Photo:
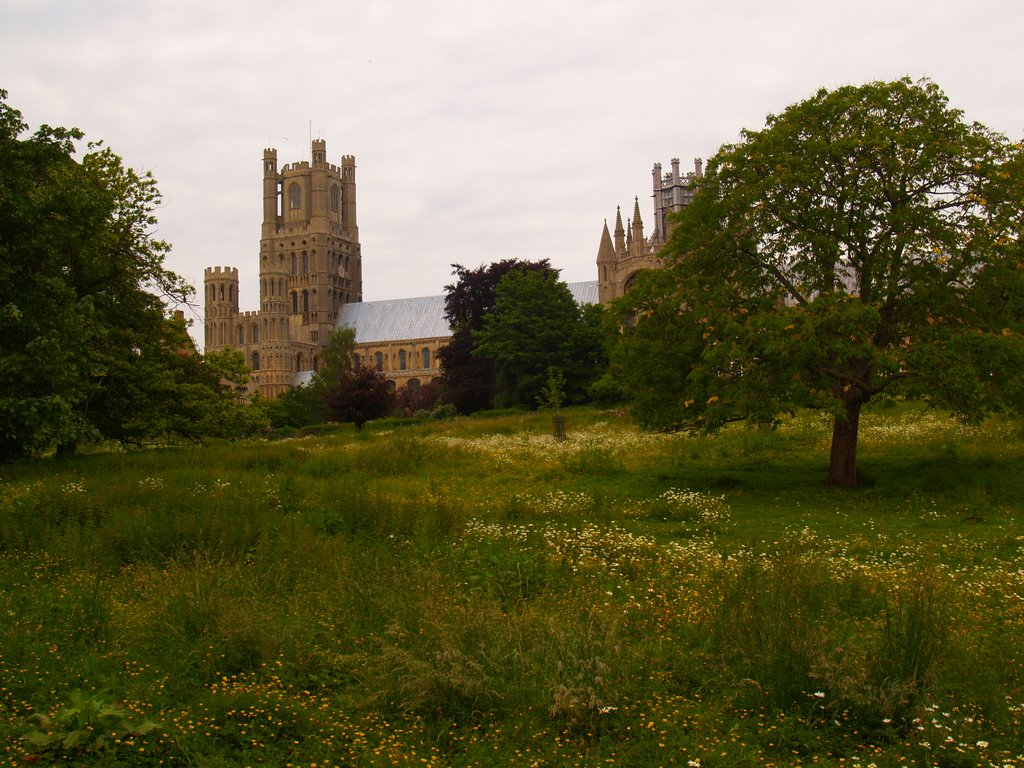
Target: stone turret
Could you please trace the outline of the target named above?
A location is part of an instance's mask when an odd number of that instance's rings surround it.
[[[651,238],[652,243],[658,248],[667,241],[671,231],[670,214],[679,211],[691,201],[696,191],[697,184],[702,175],[702,162],[700,158],[694,159],[694,171],[683,175],[680,170],[680,159],[671,158],[671,173],[661,174],[661,164],[655,164],[652,172],[653,180],[653,196],[655,213],[654,228]]]
[[[239,274],[237,268],[217,266],[204,270],[205,314],[204,318],[205,334],[205,347],[210,351],[223,348],[232,344],[231,329],[239,311],[239,298],[238,294]]]
[[[263,237],[267,237],[274,232],[279,214],[279,178],[277,170],[277,154],[276,149],[266,148],[263,154],[264,171],[263,192]]]

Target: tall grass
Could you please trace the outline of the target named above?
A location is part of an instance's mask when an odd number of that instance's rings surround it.
[[[569,440],[555,445],[543,415],[522,414],[252,443],[129,455],[106,455],[6,468],[0,491],[0,617],[0,764],[22,764],[29,713],[56,713],[74,689],[111,692],[116,704],[161,728],[94,752],[50,752],[44,759],[83,765],[467,765],[862,764],[1021,764],[1024,676],[1024,544],[1020,536],[1024,451],[1014,424],[966,427],[928,412],[897,408],[867,419],[862,454],[871,486],[840,494],[819,483],[826,429],[810,416],[792,420],[773,433],[729,431],[716,438],[640,434],[613,413],[569,411]]]

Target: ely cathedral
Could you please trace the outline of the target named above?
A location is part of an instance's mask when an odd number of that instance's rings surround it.
[[[251,371],[251,386],[265,397],[274,398],[291,386],[307,381],[318,368],[317,356],[335,328],[349,327],[355,330],[354,366],[373,365],[398,387],[418,387],[440,376],[436,353],[451,335],[444,314],[444,295],[370,302],[362,302],[362,262],[356,214],[356,167],[353,155],[342,156],[340,165],[328,164],[325,140],[313,140],[310,160],[279,166],[276,149],[263,150],[263,215],[259,259],[260,311],[239,312],[238,268],[217,266],[205,269],[205,351],[233,348],[242,353]],[[673,158],[670,172],[663,174],[660,164],[653,168],[654,229],[650,237],[644,237],[638,198],[631,217],[624,223],[619,209],[612,232],[605,222],[597,255],[597,281],[568,284],[578,303],[607,303],[625,293],[638,271],[660,266],[658,252],[669,234],[668,214],[690,202],[702,170],[698,159],[692,172],[681,174],[678,160]]]

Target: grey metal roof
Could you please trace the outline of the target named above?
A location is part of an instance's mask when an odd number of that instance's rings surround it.
[[[599,304],[598,281],[585,281],[583,282],[566,283],[577,305],[582,306],[586,304]]]
[[[422,297],[346,304],[342,307],[335,327],[350,327],[356,330],[356,344],[362,344],[447,337],[452,334],[444,314],[444,295]],[[567,283],[571,294],[578,305],[598,303],[598,281]]]
[[[354,303],[342,306],[336,325],[337,328],[350,327],[356,329],[356,344],[423,339],[451,336],[451,331],[444,315],[444,295]]]

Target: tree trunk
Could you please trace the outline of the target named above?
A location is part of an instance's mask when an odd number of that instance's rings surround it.
[[[860,409],[862,404],[860,400],[845,402],[845,414],[838,414],[835,418],[831,446],[828,485],[850,488],[857,486],[857,478],[856,455]]]

